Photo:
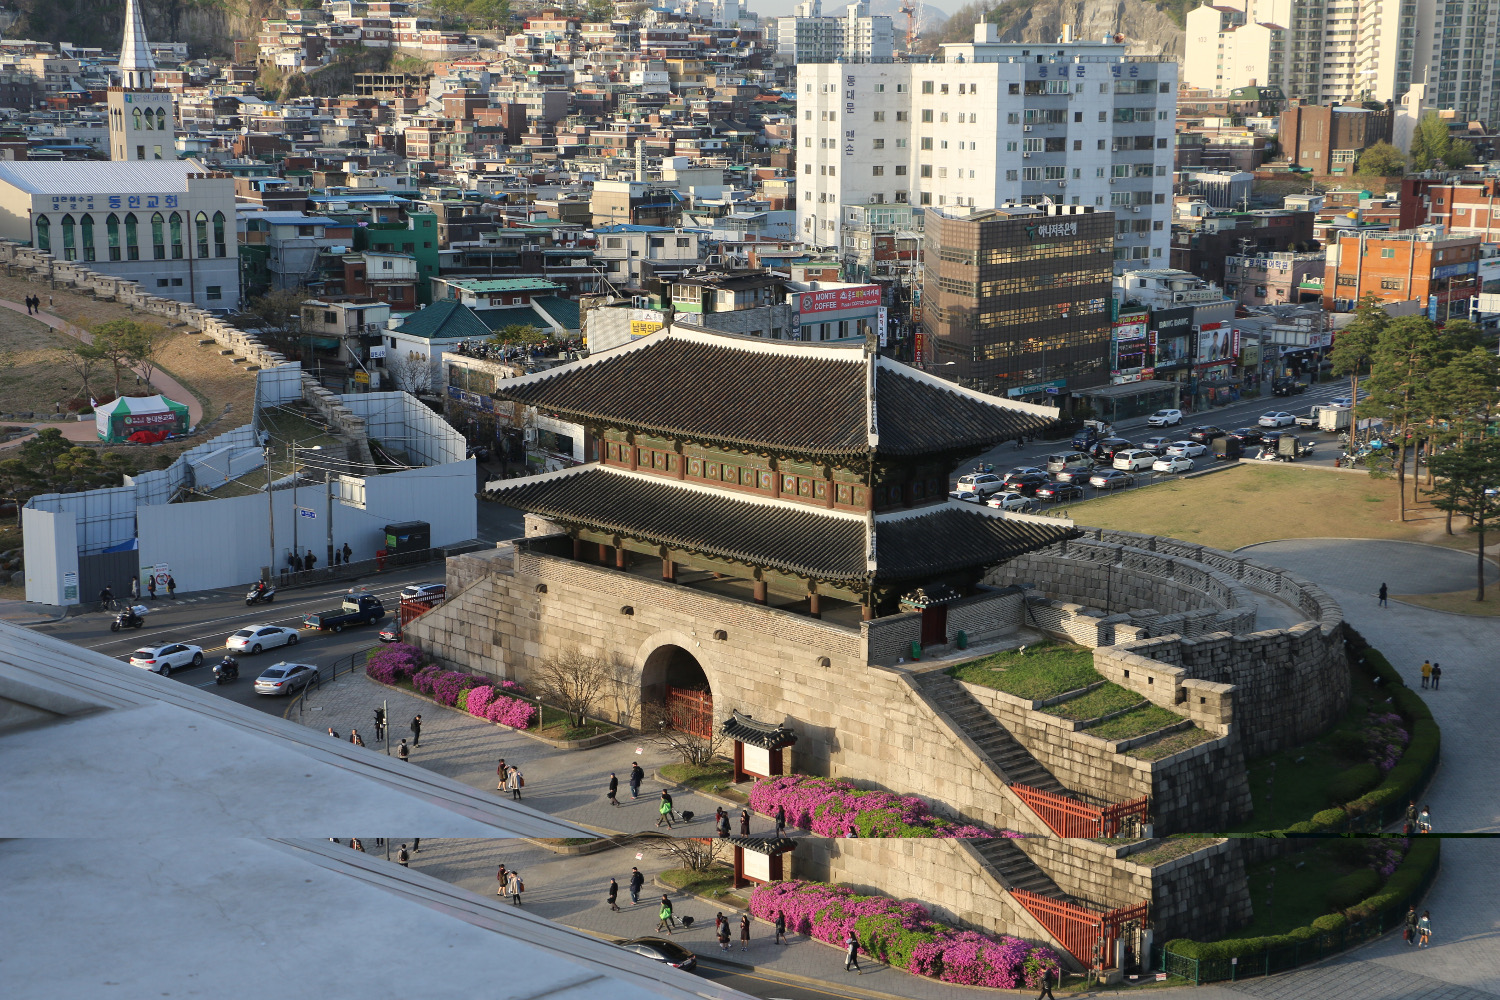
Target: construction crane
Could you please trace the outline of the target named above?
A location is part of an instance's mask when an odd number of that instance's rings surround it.
[[[906,48],[909,55],[913,51],[914,43],[920,38],[921,4],[920,0],[904,0],[898,9],[906,18]]]

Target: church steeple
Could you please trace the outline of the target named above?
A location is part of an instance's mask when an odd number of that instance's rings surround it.
[[[123,88],[131,91],[150,90],[154,87],[154,71],[156,67],[149,45],[138,0],[127,0],[124,37],[119,63]]]

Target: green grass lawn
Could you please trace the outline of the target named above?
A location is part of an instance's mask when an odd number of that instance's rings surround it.
[[[1094,726],[1086,728],[1082,731],[1098,738],[1117,740],[1142,736],[1183,721],[1182,717],[1160,706],[1147,704]]]
[[[1249,761],[1249,781],[1254,811],[1252,818],[1227,832],[1244,833],[1281,829],[1311,818],[1313,814],[1330,806],[1327,791],[1328,781],[1340,772],[1360,762],[1363,756],[1351,755],[1340,746],[1350,738],[1339,734],[1361,734],[1370,706],[1380,701],[1379,690],[1362,671],[1351,671],[1352,687],[1350,708],[1334,729],[1312,741]]]
[[[950,668],[948,672],[961,681],[1000,690],[1022,698],[1038,700],[1054,697],[1086,686],[1103,678],[1094,670],[1092,651],[1086,647],[1060,642],[1045,642],[1027,646],[1024,654],[1017,650],[1009,650]]]
[[[1110,713],[1117,712],[1143,704],[1145,700],[1138,694],[1113,683],[1107,683],[1086,694],[1040,709],[1044,713],[1068,719],[1081,721],[1099,718]]]
[[[732,780],[732,762],[721,757],[706,765],[696,765],[684,763],[675,763],[666,765],[660,768],[661,775],[670,780],[697,790],[734,798],[745,798],[737,790],[730,787]]]
[[[664,870],[658,877],[664,882],[684,892],[723,902],[727,906],[742,908],[748,907],[748,900],[733,889],[733,872],[730,868],[717,866],[707,872],[697,872],[684,868]]]
[[[1130,757],[1148,761],[1159,760],[1217,738],[1215,734],[1195,726],[1131,748],[1123,753]]]
[[[1348,859],[1348,841],[1332,840],[1308,849],[1246,867],[1254,915],[1251,923],[1233,934],[1235,938],[1248,938],[1281,934],[1309,924],[1315,919],[1332,911],[1327,899],[1329,891],[1335,882],[1358,867]]]

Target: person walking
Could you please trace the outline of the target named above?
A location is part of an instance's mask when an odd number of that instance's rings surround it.
[[[524,778],[517,766],[511,764],[506,782],[507,789],[511,792],[512,801],[522,801],[521,789],[524,787]]]
[[[777,807],[775,815],[775,828],[776,836],[780,837],[784,835],[786,827],[786,815],[784,806],[779,804]]]
[[[1041,989],[1036,1000],[1055,1000],[1051,989],[1052,985],[1056,980],[1056,969],[1049,965],[1042,968]]]
[[[147,583],[149,598],[152,602],[156,600],[157,583],[154,574],[148,578],[148,582]]]
[[[329,727],[327,731],[329,735],[336,739],[342,739],[339,733],[335,731],[332,727]]]
[[[742,952],[748,951],[748,947],[750,940],[750,918],[748,914],[742,914],[740,918],[740,939]]]
[[[1410,836],[1415,829],[1417,822],[1418,810],[1414,800],[1411,800],[1406,808],[1403,825],[1403,836]]]
[[[1384,607],[1388,607],[1388,588],[1386,583],[1383,581],[1379,588],[1378,597],[1379,606]]]
[[[666,789],[662,789],[659,807],[659,818],[656,825],[659,827],[665,822],[669,830],[672,829],[673,807],[673,803],[670,795]]]
[[[717,826],[717,831],[719,839],[727,839],[730,835],[730,821],[727,813],[720,808],[719,812]]]
[[[374,712],[375,736],[377,740],[384,740],[385,736],[385,710],[381,707],[375,707]]]
[[[398,850],[397,858],[398,864],[404,867],[409,867],[410,855],[407,848],[407,845],[403,843]]]
[[[671,902],[664,893],[661,898],[659,909],[659,919],[656,931],[665,931],[669,936],[671,933],[671,928],[673,921],[673,910]]]
[[[175,600],[175,591],[177,586],[174,577],[169,574],[166,583],[169,598]]]
[[[639,900],[639,895],[644,883],[644,877],[637,867],[632,867],[632,872],[628,882],[628,888],[631,898],[633,906],[638,904]]]
[[[365,848],[360,840],[354,837],[350,842],[351,848],[362,853],[367,853]]]
[[[513,904],[518,906],[523,904],[522,899],[522,895],[524,891],[524,883],[520,877],[518,871],[513,870],[509,873],[507,885],[508,894],[512,900]]]
[[[415,854],[420,852],[420,838],[414,838],[412,845],[412,853]]]
[[[508,886],[509,872],[505,864],[501,863],[498,867],[497,876],[497,895],[503,897],[508,894]]]
[[[1424,804],[1417,818],[1417,832],[1420,834],[1431,834],[1433,827],[1429,807]]]
[[[721,805],[716,808],[713,826],[717,834],[721,827],[725,818],[725,810]]]
[[[739,830],[741,836],[750,836],[750,826],[751,816],[748,808],[741,808],[739,819]]]
[[[409,761],[410,748],[408,746],[405,738],[402,738],[397,749],[397,754],[400,760],[405,761]]]
[[[1434,662],[1432,670],[1431,681],[1431,687],[1434,691],[1439,688],[1441,673],[1440,664]]]
[[[1409,905],[1408,912],[1405,917],[1403,935],[1403,940],[1407,946],[1415,946],[1418,934],[1418,923],[1419,919],[1414,905]]]
[[[1417,948],[1424,948],[1429,946],[1432,930],[1430,915],[1430,910],[1424,910],[1422,915],[1417,923],[1418,939]]]
[[[721,913],[716,915],[716,936],[718,940],[721,951],[727,952],[730,951],[730,932],[727,919]]]
[[[862,971],[858,962],[859,943],[855,932],[850,930],[844,942],[846,955],[844,969],[847,972],[851,970],[862,976]]]
[[[1429,687],[1431,676],[1432,667],[1430,661],[1424,660],[1421,669],[1421,688],[1425,689]]]
[[[619,887],[615,878],[611,876],[607,892],[607,901],[611,911],[620,911],[617,901]]]
[[[342,547],[343,562],[347,564],[351,561],[352,551],[347,542]]]
[[[310,548],[304,561],[308,571],[312,571],[317,561],[317,557]]]
[[[620,806],[617,797],[618,786],[619,782],[616,774],[612,772],[610,773],[607,789],[607,798],[611,805],[615,807]]]
[[[785,940],[786,930],[786,921],[784,912],[778,911],[775,919],[773,944],[785,944],[789,943]]]
[[[505,758],[501,757],[498,761],[496,772],[497,776],[497,790],[502,791],[506,790],[506,782],[508,774],[508,770]]]
[[[633,763],[630,772],[628,782],[632,797],[634,799],[638,798],[641,785],[644,778],[644,772],[638,763]]]
[[[356,730],[352,729],[349,741],[354,745],[360,747],[364,747],[365,743]]]
[[[130,581],[129,590],[130,598],[132,602],[138,601],[139,597],[139,584],[138,577],[132,576]]]
[[[421,714],[416,714],[409,725],[410,731],[412,735],[412,745],[414,749],[420,746],[420,734],[422,725]]]

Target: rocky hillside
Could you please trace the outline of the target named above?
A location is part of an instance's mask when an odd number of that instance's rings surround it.
[[[972,39],[972,27],[981,15],[1000,26],[1002,41],[1049,42],[1060,36],[1062,24],[1072,24],[1077,37],[1094,41],[1107,34],[1124,36],[1131,54],[1182,57],[1185,34],[1177,22],[1183,11],[1182,0],[1169,0],[1160,4],[1144,0],[1008,0],[985,13],[986,4],[976,3],[957,9],[940,32],[930,34],[924,42],[960,41]]]
[[[233,40],[253,38],[263,15],[281,6],[279,0],[141,0],[149,37],[154,41],[187,41],[193,57],[232,54]],[[21,17],[7,33],[8,37],[37,39],[54,43],[64,41],[116,51],[121,44],[125,6],[123,0],[16,0],[15,6]]]

